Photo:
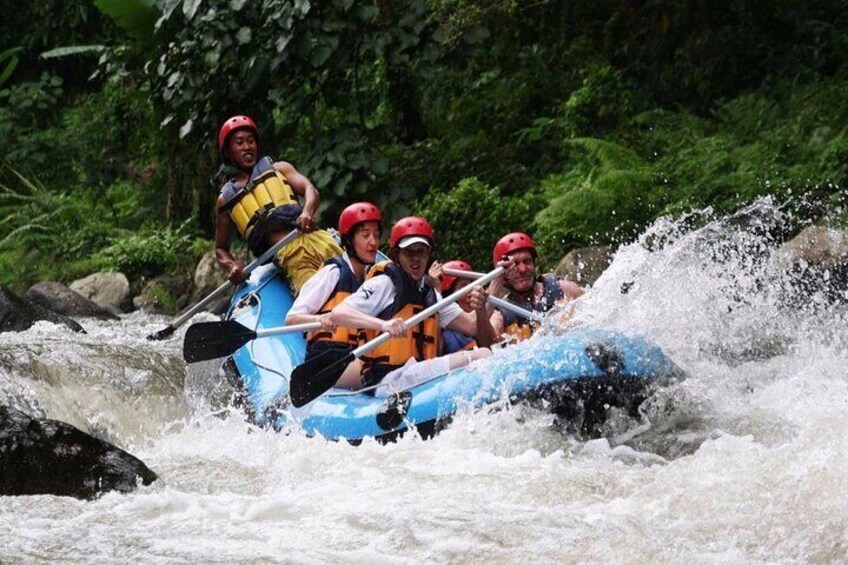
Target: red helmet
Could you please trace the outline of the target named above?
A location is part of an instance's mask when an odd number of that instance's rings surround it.
[[[432,247],[434,240],[432,228],[428,221],[423,218],[415,216],[409,216],[397,221],[392,228],[390,235],[390,247],[395,249],[402,238],[409,236],[419,236],[428,240]]]
[[[459,260],[452,260],[443,264],[443,268],[448,269],[467,271],[473,271],[472,267],[466,262]],[[444,273],[441,280],[441,292],[445,293],[450,290],[458,278]]]
[[[339,218],[338,226],[338,230],[341,236],[345,237],[349,236],[358,224],[369,221],[376,221],[382,225],[382,219],[380,210],[374,205],[368,202],[359,202],[348,206],[343,210]]]
[[[245,128],[251,129],[258,141],[259,135],[259,131],[255,123],[250,117],[242,115],[238,115],[227,119],[221,127],[218,134],[218,149],[223,152],[229,137],[235,130]]]
[[[503,236],[495,245],[493,251],[493,264],[496,265],[505,256],[523,249],[529,249],[535,258],[537,254],[535,244],[529,235],[521,232],[515,232]]]

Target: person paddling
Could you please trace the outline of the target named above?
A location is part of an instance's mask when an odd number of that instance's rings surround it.
[[[377,388],[377,394],[387,394],[392,390],[400,390],[487,356],[492,352],[486,348],[464,351],[441,357],[440,333],[443,328],[458,330],[476,336],[477,315],[465,312],[455,304],[446,305],[437,314],[406,330],[403,322],[425,308],[436,303],[440,298],[430,279],[426,276],[434,243],[432,228],[424,218],[407,216],[396,223],[390,233],[390,262],[377,263],[369,272],[362,286],[332,311],[330,318],[334,324],[365,329],[365,339],[370,341],[385,331],[392,335],[390,339],[373,349],[364,358],[364,370],[360,383],[346,382],[352,388],[374,385],[382,381],[386,386]],[[485,312],[487,293],[481,286],[471,291],[472,308]]]
[[[361,342],[358,328],[338,326],[330,319],[330,312],[346,298],[359,289],[365,278],[367,268],[375,263],[383,226],[380,210],[373,204],[366,202],[359,202],[346,207],[339,217],[338,228],[344,250],[343,255],[327,260],[322,269],[306,282],[286,317],[286,325],[320,322],[321,328],[307,334],[306,360],[312,359],[330,348],[354,348]],[[362,361],[354,360],[341,378],[338,386],[351,388],[359,382],[362,365]]]
[[[440,281],[441,293],[446,297],[472,283],[471,279],[463,278],[449,275],[443,272],[443,269],[451,269],[459,271],[473,272],[471,265],[461,260],[453,260],[442,264],[434,261],[429,272],[431,279]],[[463,350],[473,350],[477,345],[477,341],[474,336],[457,330],[445,329],[442,333],[445,355]],[[466,295],[456,303],[466,312],[473,312],[474,308],[471,303],[470,295]]]
[[[279,241],[295,227],[303,233],[277,252],[274,261],[287,278],[294,294],[298,293],[308,279],[321,268],[326,260],[342,254],[342,250],[329,233],[316,229],[314,216],[319,203],[319,192],[311,181],[287,161],[274,162],[269,158],[260,156],[259,131],[254,121],[248,116],[241,115],[228,118],[218,132],[218,146],[222,162],[236,168],[236,175],[223,184],[217,201],[216,258],[218,265],[226,271],[230,281],[237,284],[245,280],[244,268],[230,253],[230,239],[233,228],[246,240],[252,253],[258,256]],[[299,205],[296,195],[304,197],[304,206]]]
[[[562,299],[574,300],[583,294],[583,290],[575,283],[550,274],[537,276],[537,252],[535,244],[530,236],[520,231],[504,235],[493,247],[493,262],[496,266],[504,257],[512,258],[512,265],[501,278],[497,279],[490,285],[489,292],[494,296],[504,295],[505,300],[528,310],[543,313],[549,311]],[[514,340],[521,341],[530,337],[538,328],[537,324],[513,313],[495,308],[490,318],[491,327],[498,336],[505,334]]]

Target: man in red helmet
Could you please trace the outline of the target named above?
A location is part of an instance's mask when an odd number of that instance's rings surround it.
[[[331,311],[361,286],[365,278],[367,268],[375,263],[382,232],[382,219],[380,211],[375,205],[367,202],[359,202],[346,207],[339,217],[338,228],[345,254],[326,260],[323,268],[307,281],[288,313],[286,319],[286,325],[321,322],[321,329],[308,333],[306,359],[308,360],[330,348],[356,348],[360,343],[359,329],[335,325],[330,318]],[[362,362],[353,361],[340,379],[338,386],[352,389],[361,379]]]
[[[441,357],[441,344],[440,333],[442,328],[454,329],[476,336],[477,313],[482,312],[481,316],[486,317],[486,291],[481,287],[473,289],[471,303],[476,312],[467,313],[454,303],[444,307],[434,316],[407,330],[404,321],[441,299],[427,274],[434,242],[431,226],[424,218],[407,216],[393,226],[390,236],[390,262],[379,263],[370,270],[366,280],[360,288],[332,311],[330,318],[336,324],[365,329],[365,339],[369,341],[385,331],[393,337],[371,351],[363,360],[365,365],[361,382],[346,382],[353,388],[376,385],[382,381],[386,386],[377,387],[376,394],[388,394],[391,389],[400,390],[432,377],[466,365],[491,353],[487,348],[459,352]]]
[[[233,228],[245,239],[254,255],[258,256],[281,239],[295,227],[304,233],[282,249],[275,256],[275,264],[283,271],[296,295],[308,279],[319,270],[325,261],[343,252],[327,232],[317,231],[314,217],[319,201],[318,191],[308,178],[297,171],[292,164],[282,161],[274,162],[267,157],[260,157],[259,132],[255,122],[247,116],[234,116],[224,123],[218,134],[218,145],[223,162],[234,167],[237,171],[234,177],[224,183],[217,201],[216,260],[232,282],[239,283],[245,280],[244,268],[230,253],[230,239]],[[298,195],[305,199],[302,208],[297,199]]]
[[[583,291],[576,283],[549,275],[537,276],[537,253],[535,245],[530,235],[520,232],[515,232],[503,236],[495,245],[493,251],[493,263],[497,264],[506,257],[512,259],[512,265],[501,278],[497,279],[490,285],[489,292],[496,297],[504,293],[504,299],[523,308],[542,313],[552,309],[561,299],[573,300],[582,295]],[[537,329],[536,324],[511,313],[494,308],[490,320],[492,327],[497,335],[506,334],[519,341],[529,338]]]

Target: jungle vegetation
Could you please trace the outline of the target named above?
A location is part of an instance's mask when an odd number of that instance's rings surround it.
[[[792,207],[799,222],[844,220],[844,187],[848,178],[848,23],[843,2],[832,0],[559,0],[36,0],[24,3],[2,0],[4,44],[0,53],[0,283],[23,290],[39,279],[70,280],[97,270],[116,269],[141,278],[190,267],[210,247],[219,174],[215,135],[222,120],[236,113],[250,114],[260,123],[264,153],[293,163],[321,189],[321,221],[329,227],[345,204],[365,198],[381,205],[391,220],[414,211],[434,223],[442,259],[462,258],[485,270],[494,240],[511,229],[533,233],[548,268],[572,247],[629,241],[657,216],[711,207],[719,214],[767,193]]]

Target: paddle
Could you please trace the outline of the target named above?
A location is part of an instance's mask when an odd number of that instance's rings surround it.
[[[391,338],[389,332],[385,332],[369,342],[349,352],[345,350],[336,351],[330,350],[307,361],[295,368],[291,374],[290,385],[291,402],[294,407],[300,407],[313,400],[334,386],[341,376],[348,364]],[[484,285],[503,274],[505,268],[499,267],[476,280],[475,284],[469,285],[432,305],[404,322],[404,326],[408,329],[433,315],[446,306],[455,302],[470,292],[478,285]]]
[[[225,357],[250,341],[259,338],[288,333],[309,331],[321,328],[321,322],[316,322],[262,329],[254,331],[233,320],[197,323],[190,326],[186,333],[183,348],[183,356],[186,362],[190,363]]]
[[[531,311],[494,296],[489,296],[488,301],[495,306],[503,310],[509,311],[517,316],[540,323],[544,321],[545,317],[539,313]],[[444,274],[455,277],[463,278],[474,279],[484,276],[484,274],[475,272],[447,268],[443,270]]]
[[[212,292],[195,305],[181,315],[164,328],[147,336],[147,340],[162,340],[173,334],[175,330],[187,320],[213,300],[225,293],[233,283],[227,281]],[[249,276],[251,272],[268,261],[281,249],[290,243],[300,234],[300,230],[294,229],[270,248],[258,258],[251,262],[244,270],[244,275]]]

